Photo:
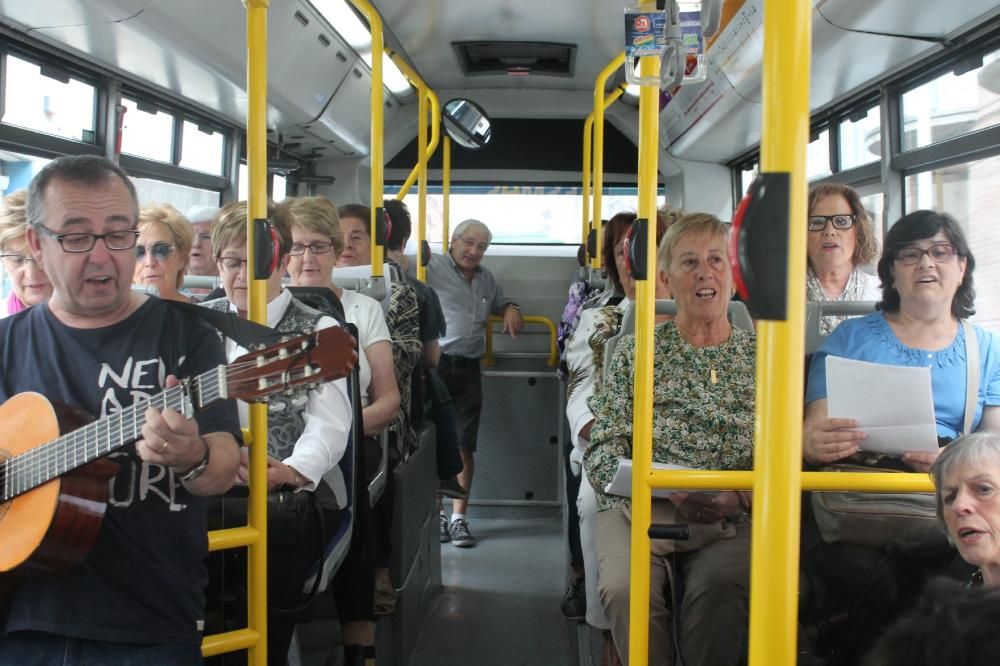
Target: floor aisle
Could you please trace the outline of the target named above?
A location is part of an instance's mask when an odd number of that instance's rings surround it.
[[[474,548],[462,549],[442,543],[443,591],[423,628],[410,666],[574,666],[578,663],[576,625],[563,619],[559,608],[566,582],[565,548],[559,520],[472,519],[470,527],[478,542]]]

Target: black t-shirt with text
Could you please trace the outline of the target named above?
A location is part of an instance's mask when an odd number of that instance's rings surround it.
[[[107,456],[122,467],[109,484],[109,507],[93,549],[82,564],[63,577],[31,579],[22,583],[7,615],[5,631],[33,630],[80,638],[135,643],[198,643],[203,623],[207,544],[205,499],[189,494],[171,468],[141,462],[132,443]],[[76,406],[100,418],[163,391],[166,376],[193,377],[226,362],[223,348],[213,328],[193,314],[179,311],[164,301],[151,297],[126,319],[112,326],[96,329],[71,328],[58,321],[44,303],[0,322],[0,401],[26,391],[37,391],[52,401]],[[227,432],[241,438],[235,401],[222,401],[196,415],[200,433]]]

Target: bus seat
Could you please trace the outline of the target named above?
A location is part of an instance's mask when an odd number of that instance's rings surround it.
[[[727,309],[727,315],[730,322],[734,327],[753,333],[754,331],[753,321],[744,303],[739,301],[729,301]],[[668,299],[658,299],[656,302],[656,315],[676,315],[676,301]]]
[[[384,312],[388,312],[393,283],[401,281],[401,276],[390,263],[384,263],[383,268],[383,276],[379,278],[372,277],[371,265],[365,265],[350,267],[338,267],[333,270],[332,277],[334,284],[341,288],[359,292],[380,302]]]
[[[805,346],[806,354],[810,355],[818,349],[826,337],[822,332],[821,323],[823,316],[862,316],[874,312],[876,308],[876,301],[816,301],[807,303],[806,312]]]

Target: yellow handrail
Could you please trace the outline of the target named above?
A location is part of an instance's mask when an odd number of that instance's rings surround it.
[[[547,327],[550,334],[550,343],[549,356],[547,361],[548,367],[556,367],[558,363],[557,340],[557,331],[555,323],[547,317],[541,316],[524,316],[522,321],[526,324],[539,324]],[[482,365],[487,366],[492,366],[496,364],[496,360],[492,353],[493,329],[494,324],[503,322],[503,318],[494,315],[490,315],[486,329],[486,351],[482,361]]]
[[[896,493],[933,492],[934,488],[929,476],[923,473],[859,472],[804,472],[799,475],[801,479],[801,490],[822,491],[872,492]],[[752,490],[754,471],[684,470],[654,470],[648,476],[648,485],[653,488],[668,488],[700,490]]]
[[[382,205],[384,194],[384,147],[383,143],[384,119],[383,58],[384,51],[383,24],[378,12],[369,0],[349,0],[353,6],[361,12],[368,21],[372,48],[370,106],[371,123],[370,182],[370,203],[371,207],[370,236],[373,240],[377,235],[376,208]],[[381,277],[383,273],[384,251],[382,246],[373,243],[371,255],[372,277]]]
[[[607,80],[624,64],[625,56],[623,51],[611,61],[599,74],[596,80],[594,89],[593,161],[593,207],[594,227],[597,237],[596,255],[591,266],[595,268],[601,268],[602,236],[601,213],[601,201],[603,186],[603,169],[605,90]]]
[[[629,661],[632,666],[648,663],[648,647],[650,588],[650,541],[648,530],[651,520],[651,489],[648,483],[652,462],[653,347],[655,305],[655,283],[651,278],[656,272],[656,195],[659,141],[658,108],[658,86],[642,86],[640,94],[638,146],[639,150],[638,175],[638,217],[653,221],[646,229],[646,279],[636,280],[635,375],[633,389],[633,475],[630,556]],[[660,79],[660,60],[656,57],[644,57],[640,59],[641,76]],[[595,163],[595,221],[599,218],[597,168]],[[595,123],[595,145],[597,141],[597,127]]]
[[[442,183],[443,199],[442,252],[447,253],[449,248],[450,216],[450,193],[451,171],[451,142],[450,137],[445,136],[443,142],[443,166]]]
[[[266,637],[266,632],[262,633],[247,628],[209,636],[203,638],[202,649],[203,657],[210,657],[225,653],[249,648],[253,650],[254,645],[259,645]]]
[[[591,181],[593,169],[592,164],[592,139],[594,123],[594,112],[590,112],[585,120],[583,138],[583,160],[582,213],[582,243],[586,244],[591,220]],[[606,96],[604,100],[604,106],[605,110],[625,93],[625,84],[622,84]]]

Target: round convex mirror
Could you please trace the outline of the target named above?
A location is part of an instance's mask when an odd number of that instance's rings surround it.
[[[479,105],[467,99],[456,98],[444,105],[442,115],[445,128],[452,140],[464,147],[472,149],[483,148],[491,139],[491,126],[490,119]]]

